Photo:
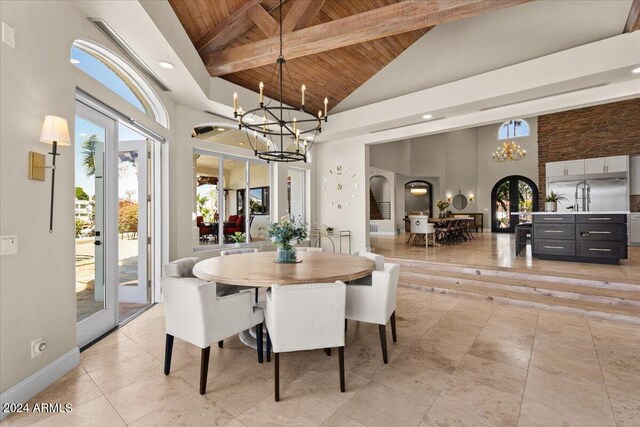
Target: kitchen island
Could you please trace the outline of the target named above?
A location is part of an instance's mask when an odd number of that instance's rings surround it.
[[[532,212],[532,253],[534,257],[541,259],[581,262],[619,264],[620,259],[627,259],[627,217],[630,212],[622,211],[607,211],[603,212]]]

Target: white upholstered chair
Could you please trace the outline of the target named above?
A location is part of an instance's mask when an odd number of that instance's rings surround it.
[[[324,251],[323,248],[315,247],[296,247],[296,251],[301,252],[299,251],[316,252],[322,252]]]
[[[346,319],[369,323],[378,324],[384,363],[388,363],[386,339],[386,324],[390,319],[391,325],[393,342],[397,341],[395,316],[397,287],[399,278],[399,265],[385,262],[383,271],[376,270],[372,274],[372,286],[361,286],[351,285],[347,286],[346,313]]]
[[[170,373],[173,344],[175,337],[201,348],[200,394],[205,394],[206,388],[210,349],[211,344],[215,342],[221,343],[223,339],[236,335],[242,331],[257,325],[257,330],[261,332],[264,318],[262,309],[253,306],[251,292],[247,290],[221,297],[216,296],[216,284],[187,278],[163,277],[161,283],[165,303],[166,335],[165,357],[164,372],[166,376]],[[262,339],[258,339],[258,361],[262,363]]]
[[[354,255],[369,259],[374,262],[376,272],[377,271],[384,271],[385,260],[384,256],[370,252],[354,252]],[[349,285],[360,285],[371,286],[372,280],[372,276],[367,276],[360,279],[357,279],[349,283]]]
[[[258,253],[260,249],[254,248],[238,248],[240,249],[235,249],[225,250],[221,251],[220,254],[222,256],[227,256],[240,254],[251,253]],[[255,288],[255,296],[254,300],[257,304],[258,300],[259,288]]]
[[[200,260],[196,257],[188,257],[186,258],[178,259],[163,266],[163,277],[168,278],[173,278],[185,280],[185,283],[205,283],[206,281],[195,277],[193,273],[193,268]],[[217,284],[216,290],[217,296],[222,296],[238,292],[238,287],[230,285]]]
[[[338,347],[340,386],[341,391],[345,392],[344,359],[344,328],[346,287],[343,282],[338,281],[334,283],[324,283],[288,286],[273,285],[267,293],[265,318],[267,327],[267,354],[269,355],[272,343],[275,359],[275,400],[279,402],[279,353],[319,349],[324,349],[330,355],[331,347]]]

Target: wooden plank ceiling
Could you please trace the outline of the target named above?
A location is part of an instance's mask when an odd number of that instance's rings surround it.
[[[401,4],[399,0],[285,0],[282,7],[285,57],[286,61],[284,100],[287,104],[298,107],[301,100],[300,87],[304,83],[306,87],[305,109],[314,113],[322,109],[325,96],[329,99],[329,109],[344,99],[437,24],[521,3],[528,0],[440,0],[408,1]],[[257,92],[259,81],[265,82],[265,96],[277,99],[277,84],[274,73],[278,44],[279,0],[168,0],[211,74]],[[241,99],[240,104],[246,110],[256,107],[257,100]]]

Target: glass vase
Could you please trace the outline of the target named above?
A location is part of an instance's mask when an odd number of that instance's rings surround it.
[[[289,245],[284,246],[278,246],[276,253],[277,253],[276,262],[281,263],[296,263],[297,260],[296,255],[296,251],[294,247]]]

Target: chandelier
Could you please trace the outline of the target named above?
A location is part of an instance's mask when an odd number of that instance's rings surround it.
[[[522,159],[526,156],[526,150],[519,145],[515,143],[515,140],[510,142],[503,142],[502,147],[498,147],[496,152],[492,153],[492,157],[494,161],[499,162],[518,161]]]
[[[279,102],[272,106],[273,100],[264,103],[264,82],[259,82],[259,103],[258,107],[245,112],[238,105],[238,97],[236,92],[233,96],[234,108],[234,116],[237,120],[239,130],[245,129],[249,143],[256,156],[268,162],[291,162],[302,161],[307,162],[307,157],[318,133],[322,132],[322,121],[327,122],[328,118],[327,114],[328,98],[324,97],[324,112],[319,110],[316,116],[305,109],[305,85],[301,84],[301,103],[299,109],[283,104],[284,80],[283,70],[286,70],[291,86],[295,86],[286,66],[286,61],[283,54],[282,11],[282,0],[280,0],[279,15],[279,21],[280,51],[272,75],[271,81],[276,80]]]

